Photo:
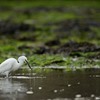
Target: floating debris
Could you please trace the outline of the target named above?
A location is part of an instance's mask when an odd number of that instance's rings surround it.
[[[95,100],[100,100],[100,97],[95,97]]]
[[[58,91],[59,90],[54,90],[54,93],[57,93]]]
[[[16,90],[19,92],[21,92],[21,89],[19,88]]]
[[[65,89],[61,89],[60,92],[63,92],[64,90]]]
[[[93,94],[91,94],[92,99],[94,97],[96,96]]]
[[[71,87],[71,84],[68,84],[68,87]]]
[[[49,98],[49,99],[46,100],[53,100]]]
[[[76,98],[80,98],[81,96],[81,94],[76,94],[75,96]]]
[[[80,83],[81,82],[76,83],[79,85]]]
[[[26,94],[33,94],[33,91],[27,91]]]
[[[39,90],[43,89],[41,88],[43,87],[38,87]]]

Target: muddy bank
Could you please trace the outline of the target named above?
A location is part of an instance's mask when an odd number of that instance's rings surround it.
[[[90,43],[86,42],[82,42],[80,43],[72,41],[71,41],[67,43],[66,43],[58,48],[57,52],[60,53],[65,52],[66,54],[67,51],[72,52],[93,52],[100,51],[100,47],[95,45],[95,44]]]
[[[50,45],[50,42],[48,46],[48,43],[47,45],[37,46],[36,47],[22,46],[18,47],[18,49],[23,50],[27,49],[31,49],[33,52],[33,54],[62,54],[72,56],[78,56],[76,57],[81,56],[83,56],[79,53],[85,53],[94,52],[98,52],[99,54],[100,50],[100,46],[98,46],[94,44],[86,42],[81,42],[79,43],[74,41],[70,41],[62,45],[59,44],[59,45],[55,43],[55,44],[54,43],[52,44],[53,41],[52,40]],[[100,57],[99,56],[100,54],[97,56],[96,57],[97,53],[95,56],[91,56],[88,58],[94,58],[92,57],[99,59]],[[56,48],[52,48],[51,45],[54,46],[55,45],[58,46]]]

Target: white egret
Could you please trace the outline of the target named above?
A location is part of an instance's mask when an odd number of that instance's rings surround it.
[[[14,71],[20,68],[24,63],[25,62],[26,62],[31,70],[32,70],[32,69],[28,62],[26,57],[24,56],[20,56],[17,61],[15,58],[10,58],[6,60],[0,64],[0,74],[5,75],[6,75],[7,78],[9,74],[11,71]]]

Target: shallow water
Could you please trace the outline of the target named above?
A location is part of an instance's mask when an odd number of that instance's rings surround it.
[[[85,71],[79,71],[71,72],[55,71],[49,72],[47,75],[47,73],[35,75],[31,77],[27,76],[13,76],[8,79],[0,78],[0,100],[100,100],[100,71],[92,70],[88,71],[89,70]]]

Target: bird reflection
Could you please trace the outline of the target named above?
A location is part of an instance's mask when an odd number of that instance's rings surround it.
[[[18,93],[19,97],[19,98],[24,96],[25,94],[22,93],[27,91],[27,88],[23,86],[25,86],[26,85],[17,81],[12,81],[12,79],[6,79],[8,78],[5,79],[0,79],[0,100],[3,98],[6,98],[12,100],[16,100],[17,96]],[[19,93],[20,93],[20,94],[19,95]]]
[[[44,81],[42,80],[46,77],[43,77],[39,76],[41,77],[36,76],[34,77],[30,76],[32,77],[28,77],[22,76],[24,77],[20,76],[14,76],[11,78],[0,78],[0,100],[22,100],[23,97],[23,100],[27,100],[27,99],[31,94],[32,99],[34,95],[34,94],[42,90],[42,85],[40,84]]]

